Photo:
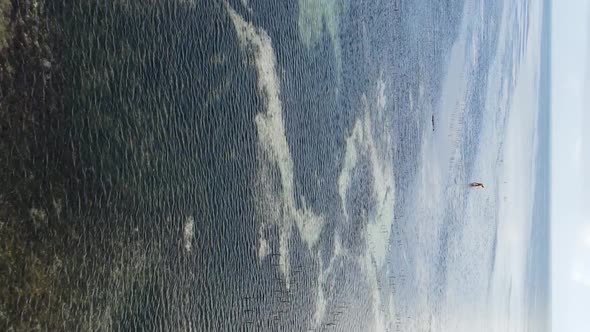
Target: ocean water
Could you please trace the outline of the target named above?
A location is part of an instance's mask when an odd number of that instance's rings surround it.
[[[78,288],[81,299],[58,311],[65,328],[80,330],[209,331],[505,331],[542,330],[548,316],[541,309],[548,293],[539,275],[545,273],[547,239],[530,234],[547,226],[537,211],[545,177],[534,166],[545,161],[540,101],[544,3],[531,1],[446,1],[252,0],[230,1],[72,1],[47,4],[47,12],[60,32],[60,73],[66,83],[61,104],[68,119],[56,129],[62,134],[47,155],[66,154],[73,170],[59,201],[59,217],[74,230],[66,243],[72,266],[58,273]],[[472,181],[484,182],[483,191],[468,187]]]

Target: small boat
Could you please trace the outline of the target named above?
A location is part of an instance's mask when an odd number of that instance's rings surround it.
[[[473,182],[469,184],[471,185],[470,186],[478,189],[485,188],[483,184],[478,182]]]

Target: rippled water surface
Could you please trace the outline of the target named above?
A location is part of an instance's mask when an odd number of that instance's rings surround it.
[[[1,60],[15,75],[3,95],[11,109],[4,116],[1,211],[3,251],[0,262],[5,299],[0,301],[0,326],[3,330],[208,331],[473,331],[518,329],[528,320],[525,270],[529,239],[520,242],[505,234],[527,234],[528,224],[508,213],[508,202],[527,207],[530,201],[505,198],[513,194],[507,182],[529,187],[533,180],[516,179],[504,160],[518,154],[517,166],[534,160],[534,125],[520,127],[524,141],[511,138],[511,119],[536,122],[537,109],[511,117],[522,63],[537,60],[543,5],[526,1],[382,1],[315,0],[281,1],[245,0],[91,1],[74,0],[24,3],[13,14],[39,24],[15,37],[34,39]],[[487,188],[479,191],[467,186],[472,181],[485,181]]]

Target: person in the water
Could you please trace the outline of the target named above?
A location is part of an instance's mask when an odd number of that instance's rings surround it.
[[[482,188],[485,188],[483,184],[482,183],[474,182],[469,184],[471,185],[469,186],[480,189]]]

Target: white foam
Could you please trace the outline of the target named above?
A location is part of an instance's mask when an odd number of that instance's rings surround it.
[[[362,126],[358,120],[353,129],[351,136],[346,139],[346,146],[344,160],[344,164],[339,177],[338,182],[339,194],[341,199],[341,203],[344,216],[344,221],[348,222],[348,215],[346,205],[346,197],[350,183],[351,173],[356,166],[358,159],[357,145],[361,144],[363,132],[362,131]]]
[[[340,81],[342,62],[341,58],[340,31],[341,17],[348,11],[348,0],[298,0],[298,29],[300,39],[307,48],[311,48],[317,45],[320,41],[325,27],[331,39],[336,62],[338,79]]]
[[[386,314],[381,311],[383,301],[381,297],[381,293],[379,288],[378,275],[379,269],[375,262],[373,255],[368,251],[361,257],[359,262],[364,275],[370,289],[372,304],[373,321],[371,323],[371,331],[386,331],[388,323]]]
[[[382,113],[385,108],[387,101],[385,90],[386,86],[384,81],[381,78],[378,82],[378,95],[377,106],[378,108]]]
[[[316,305],[313,318],[314,322],[316,328],[320,326],[324,317],[326,312],[327,302],[323,290],[325,285],[326,279],[326,273],[324,273],[323,262],[320,258],[319,262],[320,266],[319,268],[319,272],[316,284],[317,286],[315,303]]]
[[[247,0],[241,0],[241,2],[244,8],[245,8],[249,11],[248,12],[252,13],[252,10],[249,4],[249,1]]]
[[[373,319],[371,330],[378,331],[385,331],[388,324],[386,315],[381,312],[382,301],[378,283],[378,274],[386,262],[387,250],[391,234],[391,229],[394,219],[395,195],[395,186],[392,153],[392,138],[389,134],[388,122],[384,114],[387,101],[385,90],[387,85],[380,79],[376,85],[373,102],[369,102],[365,94],[362,98],[363,111],[361,117],[356,120],[350,135],[346,140],[346,148],[344,162],[338,181],[338,186],[345,222],[348,222],[349,216],[347,212],[346,199],[347,194],[350,189],[350,179],[359,160],[366,159],[370,165],[370,177],[372,177],[374,203],[364,221],[367,223],[366,231],[362,236],[367,244],[367,250],[358,260],[370,289],[373,306]],[[393,301],[389,301],[391,306]]]
[[[328,284],[329,279],[328,278],[333,272],[336,259],[342,256],[349,256],[342,246],[341,239],[337,231],[334,236],[334,243],[333,254],[326,268],[323,265],[323,260],[318,259],[320,265],[319,272],[317,279],[316,303],[316,308],[314,314],[314,322],[316,328],[320,326],[325,316],[328,300],[324,293],[324,288],[330,289],[330,293],[333,293],[332,290],[335,285],[332,283]]]
[[[258,134],[259,168],[259,186],[261,190],[259,194],[260,201],[257,206],[259,215],[263,218],[260,225],[265,228],[275,226],[279,229],[280,268],[285,280],[287,287],[289,287],[289,241],[291,237],[293,225],[297,227],[301,237],[310,251],[315,247],[324,224],[323,218],[315,214],[306,204],[302,197],[302,209],[296,209],[293,173],[293,162],[288,145],[283,122],[283,111],[280,96],[280,82],[277,74],[275,54],[270,37],[263,29],[254,27],[251,23],[244,21],[226,2],[225,4],[238,35],[242,47],[248,56],[253,57],[258,76],[258,92],[264,99],[266,107],[265,111],[256,115],[255,120]],[[262,257],[267,254],[269,250],[258,249]],[[272,169],[278,169],[278,179],[273,174]],[[261,247],[266,244],[265,240],[259,240]]]
[[[324,219],[312,211],[307,205],[304,197],[301,197],[301,209],[296,207],[293,174],[293,163],[285,133],[279,81],[276,71],[276,59],[270,38],[265,31],[244,21],[226,2],[226,6],[238,35],[243,50],[253,59],[258,75],[258,88],[260,95],[264,97],[266,110],[256,116],[255,121],[258,133],[258,147],[259,157],[258,178],[259,200],[257,210],[261,219],[259,233],[259,256],[262,260],[268,253],[268,239],[263,235],[272,227],[278,227],[279,233],[280,269],[289,288],[289,243],[293,230],[297,230],[311,253],[320,263],[317,285],[318,286],[314,318],[315,324],[320,324],[326,312],[327,299],[324,290],[330,280],[337,257],[346,253],[341,244],[339,236],[335,234],[334,253],[325,269],[321,262],[319,251],[316,246],[324,224]],[[350,177],[360,158],[367,158],[370,163],[374,186],[373,193],[375,200],[371,215],[367,216],[368,227],[363,237],[372,244],[364,256],[364,265],[375,303],[376,319],[380,326],[384,326],[384,319],[378,310],[381,301],[377,285],[377,271],[383,266],[394,212],[394,183],[391,144],[392,140],[385,120],[384,111],[387,101],[385,95],[385,84],[381,80],[377,85],[374,101],[370,103],[364,98],[364,114],[357,121],[347,142],[344,165],[338,180],[338,187],[345,219],[349,219],[346,210],[346,195],[350,187]]]
[[[373,193],[376,200],[375,205],[375,214],[370,217],[367,229],[367,241],[372,244],[369,248],[371,260],[366,260],[367,271],[372,271],[369,275],[370,284],[372,285],[374,322],[374,331],[385,331],[387,327],[387,318],[381,311],[382,301],[380,292],[378,287],[377,274],[382,268],[386,261],[387,249],[390,241],[391,229],[394,219],[395,195],[395,186],[391,143],[391,139],[386,121],[373,123],[367,109],[365,116],[365,122],[367,145],[372,168],[373,184]],[[374,109],[377,119],[383,119],[386,103],[384,96],[384,85],[381,80],[377,105]],[[374,134],[375,125],[386,126],[377,131],[381,133],[379,137]]]
[[[381,79],[377,83],[375,103],[370,104],[364,94],[362,98],[364,110],[363,116],[356,121],[351,134],[346,141],[345,161],[338,180],[339,191],[345,222],[348,218],[346,206],[346,197],[349,189],[350,178],[359,158],[367,158],[370,162],[373,181],[373,195],[375,199],[375,204],[373,208],[373,213],[369,217],[366,238],[369,244],[370,253],[379,267],[383,266],[389,241],[391,228],[394,218],[395,188],[392,159],[391,138],[389,134],[388,123],[385,119],[384,113],[386,104],[385,89],[385,83]],[[380,120],[374,123],[373,118]]]
[[[183,233],[183,237],[184,247],[186,252],[190,252],[192,248],[192,241],[194,237],[194,220],[193,216],[188,216],[190,217],[187,217],[184,224]]]
[[[376,202],[375,212],[368,225],[367,231],[369,240],[375,244],[371,253],[375,260],[379,268],[383,266],[388,245],[392,225],[394,218],[394,204],[395,190],[391,150],[388,145],[380,143],[389,140],[385,137],[381,137],[377,138],[382,142],[377,143],[374,141],[373,126],[370,117],[366,113],[365,118],[366,137],[372,168],[372,173],[374,186],[373,189]],[[382,113],[385,109],[382,107],[377,107],[376,113]],[[384,136],[389,136],[387,128],[383,128],[382,132]],[[385,107],[385,102],[381,104]]]
[[[261,259],[266,257],[270,252],[268,241],[265,234],[264,233],[264,227],[259,227],[259,236],[258,243],[259,241],[258,252],[258,257]]]

